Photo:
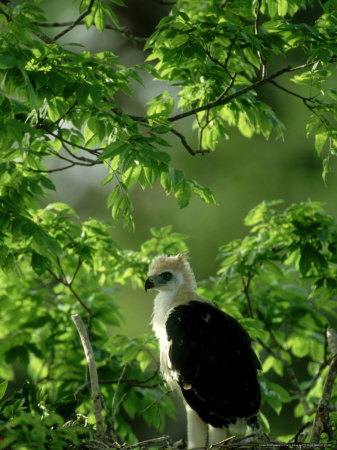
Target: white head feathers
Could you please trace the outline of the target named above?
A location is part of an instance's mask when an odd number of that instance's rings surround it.
[[[194,290],[196,289],[196,282],[194,274],[188,260],[187,253],[180,253],[173,256],[169,256],[164,254],[160,255],[153,259],[149,267],[148,276],[152,276],[156,274],[159,274],[168,270],[175,272],[179,272],[182,274],[184,281],[184,285],[188,288]]]

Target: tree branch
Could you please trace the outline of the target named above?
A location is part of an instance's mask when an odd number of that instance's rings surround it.
[[[81,22],[86,16],[90,14],[95,0],[90,0],[90,2],[87,9],[69,26],[64,30],[58,34],[53,38],[53,42],[57,41],[59,39],[69,32]]]
[[[99,389],[98,378],[95,360],[93,350],[89,338],[87,331],[84,326],[83,322],[80,315],[76,314],[72,315],[72,319],[76,326],[78,332],[80,336],[86,359],[89,371],[93,402],[95,419],[96,419],[96,426],[97,436],[99,440],[103,440],[104,438],[103,419],[102,414],[101,395]]]
[[[73,143],[70,141],[64,138],[63,139],[62,133],[60,136],[50,131],[48,131],[48,134],[59,140],[63,143],[65,143],[69,145],[88,152],[91,154],[96,154],[97,156],[97,152],[101,150],[105,150],[103,148],[89,149],[86,147]],[[61,129],[59,129],[59,132],[61,132]]]
[[[205,149],[193,150],[189,145],[184,135],[174,129],[169,130],[174,134],[179,137],[183,145],[192,156],[194,156],[197,154],[202,154],[209,153],[210,151],[209,149]]]
[[[118,26],[118,27],[112,24],[106,24],[105,28],[109,30],[114,31],[123,35],[127,39],[131,42],[139,44],[143,44],[147,41],[148,37],[141,37],[133,35],[127,27]],[[56,28],[57,27],[68,27],[72,26],[74,22],[70,21],[58,22],[46,22],[32,21],[31,23],[40,27],[44,27],[48,28],[52,27]],[[75,25],[76,26],[81,25],[85,25],[85,22],[82,20]],[[51,43],[54,40],[50,39]]]
[[[61,171],[66,170],[75,166],[76,164],[75,162],[70,164],[69,165],[58,168],[53,169],[49,169],[43,170],[30,168],[29,170],[33,172],[42,173],[52,173]]]
[[[326,332],[328,343],[331,353],[331,357],[329,369],[323,388],[322,395],[318,404],[313,424],[310,442],[314,444],[319,444],[321,433],[326,432],[330,440],[334,440],[334,435],[329,414],[329,405],[333,387],[337,374],[337,334],[335,330],[329,327]]]
[[[173,122],[190,116],[202,111],[208,110],[215,107],[224,105],[230,102],[234,99],[250,91],[258,88],[268,83],[285,73],[288,73],[304,69],[313,65],[317,62],[313,61],[294,67],[288,66],[281,69],[270,76],[259,80],[256,82],[237,91],[230,95],[225,98],[221,98],[220,100],[216,100],[210,103],[190,110],[180,114],[175,115],[168,119],[169,121]]]

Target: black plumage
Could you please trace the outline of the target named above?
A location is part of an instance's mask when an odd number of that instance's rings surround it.
[[[191,302],[174,307],[171,311],[166,322],[166,332],[170,343],[169,356],[171,367],[177,374],[179,384],[185,399],[192,409],[196,411],[203,420],[215,427],[227,426],[236,422],[237,418],[247,418],[247,423],[251,425],[255,424],[261,400],[260,390],[257,378],[257,370],[262,367],[251,345],[250,337],[238,321],[211,304],[199,301],[189,301]]]

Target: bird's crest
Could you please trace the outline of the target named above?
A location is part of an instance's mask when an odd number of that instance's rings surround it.
[[[173,256],[169,256],[165,254],[160,255],[153,259],[149,267],[148,276],[161,273],[167,270],[180,271],[182,274],[186,285],[194,290],[196,287],[196,282],[194,274],[189,262],[188,257],[186,252],[183,252]]]

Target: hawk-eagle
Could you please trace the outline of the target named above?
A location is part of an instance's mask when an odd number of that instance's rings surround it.
[[[185,253],[174,256],[160,255],[153,260],[149,267],[148,276],[144,286],[146,290],[153,288],[159,291],[154,301],[154,307],[152,325],[160,346],[160,366],[164,378],[171,388],[177,390],[184,399],[187,412],[187,432],[189,448],[204,447],[208,439],[209,443],[219,442],[225,438],[227,429],[233,434],[244,433],[247,425],[256,426],[256,416],[260,406],[261,397],[256,371],[262,367],[252,347],[250,337],[237,320],[219,309],[208,300],[199,296],[196,292],[196,283],[194,274]]]

